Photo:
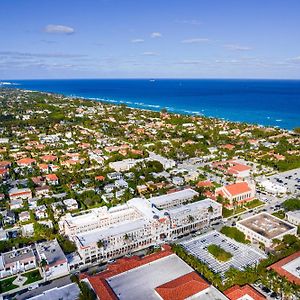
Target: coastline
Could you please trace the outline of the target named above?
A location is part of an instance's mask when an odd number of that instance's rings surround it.
[[[262,85],[262,81],[230,80],[221,81],[215,80],[194,80],[176,81],[170,80],[156,81],[138,79],[140,80],[91,80],[85,79],[83,80],[61,80],[5,81],[13,84],[2,86],[9,88],[18,88],[24,90],[30,90],[40,92],[50,93],[89,100],[100,101],[112,104],[121,105],[123,104],[136,109],[144,109],[152,111],[160,111],[164,109],[171,113],[193,116],[202,116],[219,119],[232,122],[252,124],[264,127],[274,127],[286,130],[291,130],[299,125],[297,113],[298,109],[300,115],[300,81],[283,81],[294,84],[296,88],[287,91],[287,97],[284,93],[287,89],[280,90],[272,80],[264,81],[273,83],[274,87],[271,91],[271,95],[275,100],[279,99],[278,104],[274,103],[273,99],[268,100],[267,97],[270,92],[270,88],[266,91],[264,86],[255,94],[256,90],[252,91],[253,81],[255,88],[258,83]],[[242,87],[238,87],[236,92],[227,87],[233,82],[238,82]],[[195,83],[200,85],[201,89],[196,91],[199,94],[194,95]],[[177,90],[171,92],[165,88],[166,85],[172,87],[177,87]],[[293,102],[290,105],[296,109],[287,109],[287,102]],[[215,88],[211,87],[217,82],[220,85]],[[206,82],[210,85],[205,91]],[[293,97],[291,101],[288,100],[288,96]],[[140,89],[136,93],[135,89]],[[178,92],[178,95],[172,96]],[[106,90],[106,83],[108,87]],[[246,85],[249,84],[250,88]]]

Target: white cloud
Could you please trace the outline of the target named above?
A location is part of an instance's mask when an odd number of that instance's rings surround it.
[[[177,22],[179,23],[191,25],[200,25],[202,24],[199,20],[193,19],[189,20],[182,20]]]
[[[300,65],[300,56],[298,56],[296,57],[287,59],[286,61],[290,63],[294,63],[298,64],[299,63]]]
[[[160,53],[149,51],[143,52],[143,55],[146,56],[158,56],[159,54]]]
[[[187,44],[202,43],[207,42],[210,40],[206,38],[189,38],[191,39],[186,39],[181,41],[181,43]]]
[[[154,32],[152,33],[151,34],[151,38],[158,38],[162,37],[162,34],[159,32]]]
[[[74,28],[68,26],[60,25],[56,25],[50,24],[45,27],[45,32],[50,33],[68,34],[73,34],[75,32]]]
[[[132,39],[131,42],[134,43],[143,43],[144,41],[144,39]]]
[[[223,46],[225,47],[225,48],[236,51],[248,51],[252,50],[252,48],[247,46],[243,46],[235,44],[228,44]]]

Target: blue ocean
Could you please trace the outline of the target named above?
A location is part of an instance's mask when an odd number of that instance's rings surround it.
[[[155,110],[159,111],[164,108],[171,112],[186,114],[210,116],[234,121],[245,122],[271,126],[276,126],[287,129],[292,129],[300,126],[300,80],[235,80],[157,79],[78,79],[76,80],[22,80],[10,81],[14,87],[31,90],[52,92],[72,96],[76,96],[118,104],[123,103],[131,107]]]

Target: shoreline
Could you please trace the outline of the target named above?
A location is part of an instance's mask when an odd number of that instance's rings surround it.
[[[288,123],[288,121],[284,120],[284,116],[267,116],[267,111],[262,122],[247,120],[257,112],[245,109],[246,116],[244,120],[238,119],[242,112],[232,110],[232,119],[225,114],[231,114],[231,111],[222,110],[219,106],[203,108],[196,110],[176,107],[168,105],[164,105],[157,103],[146,103],[142,100],[140,101],[132,98],[124,99],[113,98],[102,96],[83,96],[78,94],[44,89],[35,89],[23,87],[21,83],[10,81],[12,82],[4,82],[11,84],[0,85],[0,88],[9,88],[22,90],[60,95],[71,98],[77,98],[87,100],[97,101],[115,105],[125,105],[130,108],[159,112],[163,109],[166,109],[170,113],[197,117],[206,117],[239,124],[247,124],[265,128],[269,127],[276,128],[286,131],[292,131],[298,125],[294,124],[290,126],[280,125],[283,123]],[[207,110],[215,110],[215,115],[211,112],[207,112]],[[262,118],[263,110],[259,111],[261,115],[257,118]],[[220,114],[226,115],[224,116],[220,116]]]

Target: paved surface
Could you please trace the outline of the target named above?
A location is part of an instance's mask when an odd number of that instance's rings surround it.
[[[25,300],[29,298],[33,297],[42,293],[48,290],[56,287],[60,287],[71,283],[70,276],[66,276],[55,280],[40,284],[40,287],[30,291],[28,291],[28,289],[25,290],[21,293],[16,294],[15,299],[18,300]]]

